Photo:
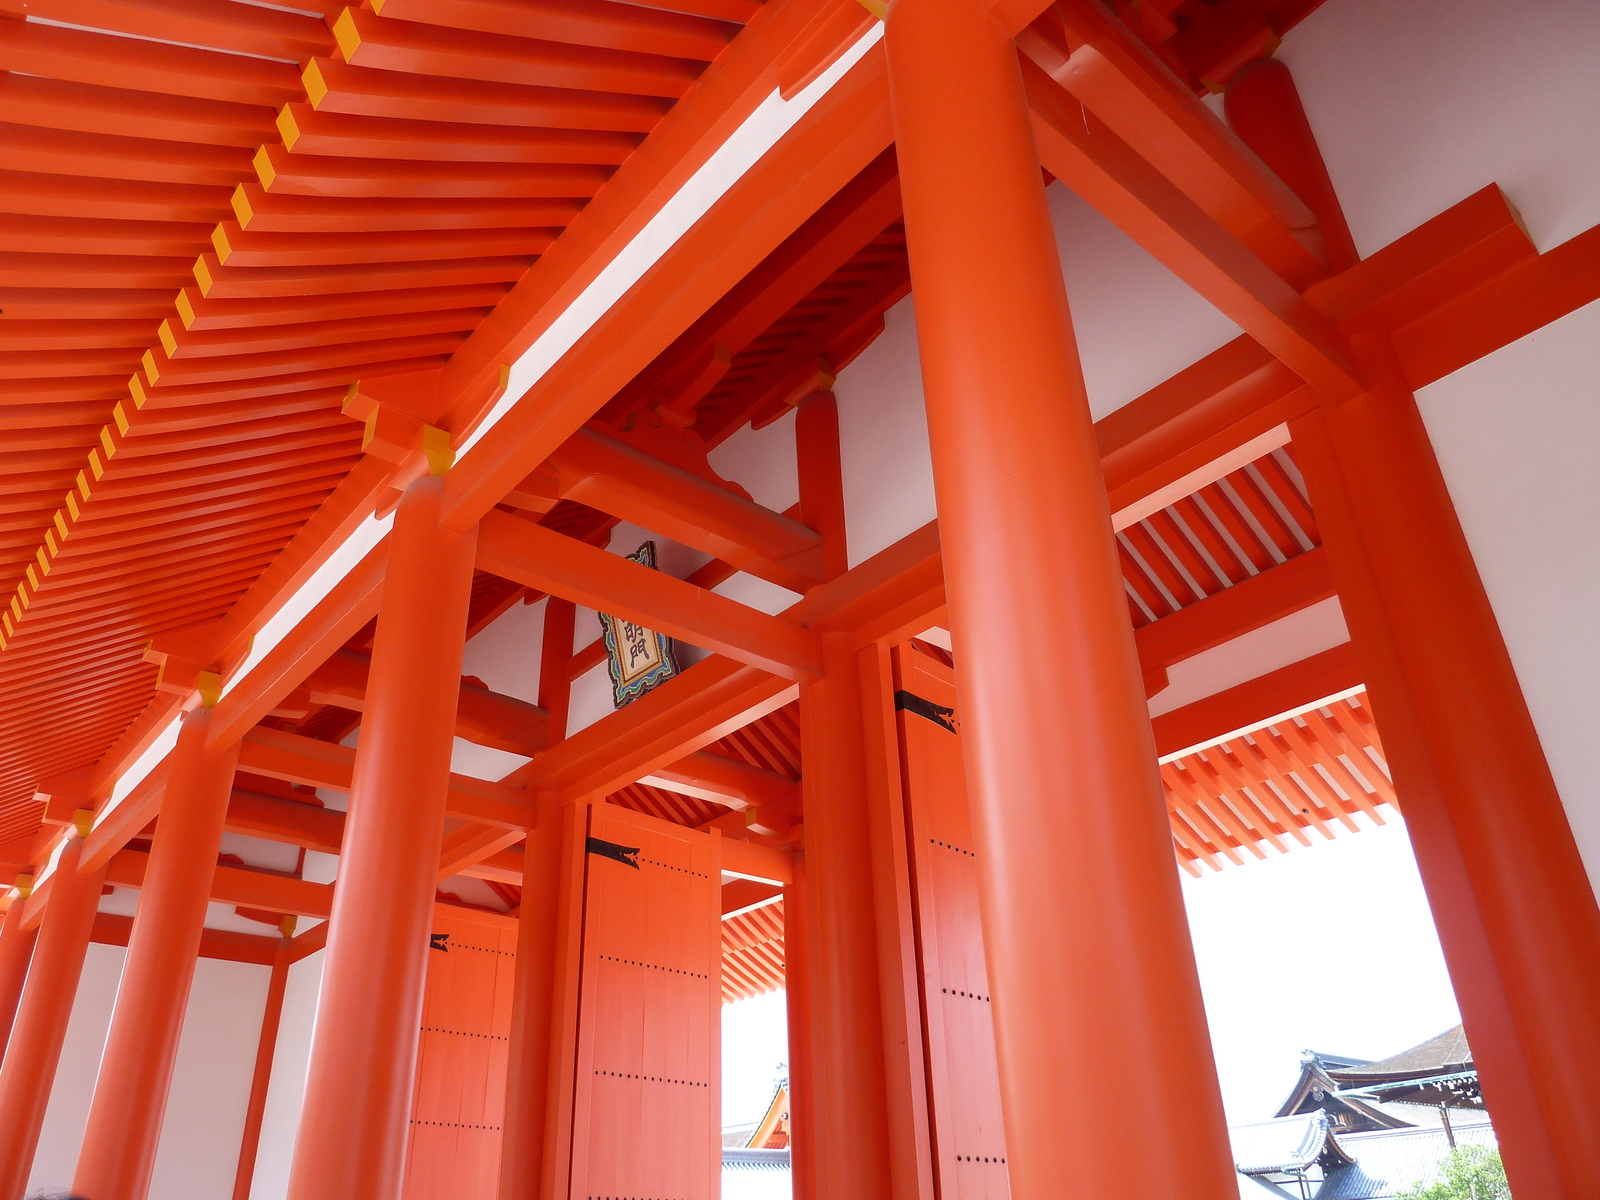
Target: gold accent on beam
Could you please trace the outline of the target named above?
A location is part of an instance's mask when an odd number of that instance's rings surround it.
[[[196,676],[196,689],[200,695],[202,706],[209,709],[214,707],[219,702],[222,692],[222,679],[219,673],[212,671],[199,671]]]
[[[447,431],[428,424],[422,427],[422,450],[428,462],[430,476],[443,476],[454,463],[455,453],[450,444],[450,435]]]

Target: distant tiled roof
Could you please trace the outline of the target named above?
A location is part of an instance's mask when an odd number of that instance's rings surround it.
[[[790,1168],[790,1153],[788,1149],[764,1149],[724,1147],[722,1153],[724,1170],[775,1172],[789,1173]]]
[[[1327,1114],[1318,1109],[1310,1112],[1247,1125],[1230,1127],[1229,1134],[1237,1170],[1248,1175],[1263,1175],[1306,1171],[1319,1161],[1346,1162],[1348,1157],[1330,1136]]]
[[[1362,1066],[1364,1061],[1307,1051],[1302,1056],[1300,1078],[1274,1116],[1281,1118],[1320,1110],[1328,1113],[1333,1131],[1340,1133],[1386,1128],[1406,1127],[1412,1123],[1354,1097],[1336,1095],[1343,1088],[1330,1074],[1333,1065]]]
[[[1472,1070],[1474,1064],[1463,1026],[1459,1025],[1422,1043],[1383,1060],[1358,1065],[1329,1067],[1329,1075],[1338,1082],[1353,1085],[1416,1078]]]
[[[1413,1128],[1344,1135],[1337,1140],[1355,1160],[1354,1164],[1331,1171],[1316,1196],[1318,1200],[1386,1200],[1403,1188],[1432,1180],[1450,1148],[1443,1128]],[[1481,1123],[1455,1126],[1454,1136],[1458,1145],[1496,1145],[1492,1125]]]

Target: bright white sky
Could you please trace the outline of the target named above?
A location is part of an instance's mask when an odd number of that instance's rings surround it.
[[[1316,834],[1312,848],[1301,848],[1192,879],[1183,880],[1229,1123],[1240,1124],[1271,1117],[1297,1077],[1303,1048],[1377,1060],[1450,1028],[1460,1020],[1411,850],[1401,821],[1384,809],[1389,824],[1325,842]],[[784,998],[782,992],[723,1007],[723,1122],[730,1125],[759,1119],[787,1056]]]

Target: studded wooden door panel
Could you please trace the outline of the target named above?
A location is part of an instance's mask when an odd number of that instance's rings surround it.
[[[600,803],[590,808],[571,1154],[571,1200],[717,1200],[720,1184],[720,873],[717,837]]]
[[[978,898],[977,869],[967,805],[953,674],[948,667],[906,647],[895,651],[896,702],[921,967],[936,1181],[940,1200],[1007,1200],[1009,1191],[995,1047]]]
[[[494,1200],[497,1190],[517,929],[515,918],[442,904],[435,907],[422,1022],[404,1200]]]

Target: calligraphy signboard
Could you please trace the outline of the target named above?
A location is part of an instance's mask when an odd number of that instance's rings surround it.
[[[602,613],[598,616],[602,626],[616,708],[623,706],[680,672],[671,639],[624,619]],[[656,569],[656,549],[654,541],[646,541],[629,558],[652,569]]]

